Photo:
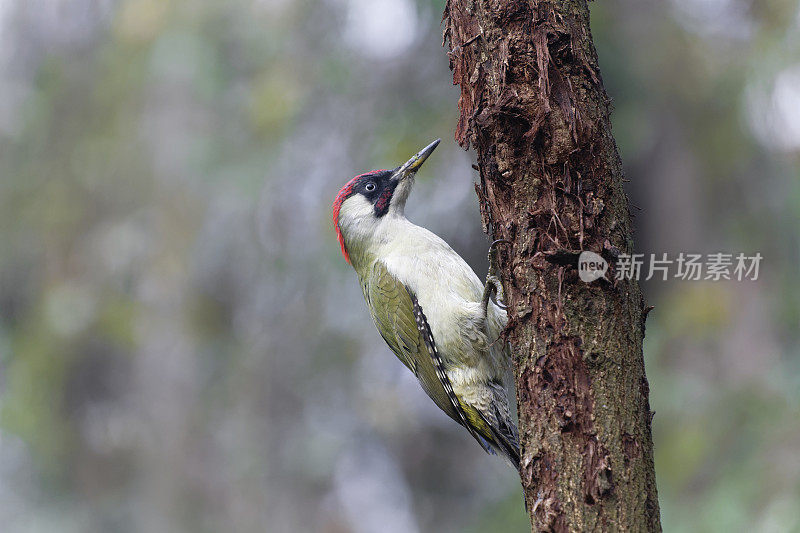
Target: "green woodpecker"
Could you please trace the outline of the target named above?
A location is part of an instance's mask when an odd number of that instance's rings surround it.
[[[504,380],[509,364],[508,346],[499,338],[508,320],[504,307],[492,301],[492,293],[502,300],[502,286],[494,273],[494,253],[490,247],[490,271],[485,288],[473,270],[444,240],[426,229],[412,223],[404,216],[404,208],[418,170],[440,142],[436,140],[401,166],[391,170],[378,170],[356,176],[340,190],[333,205],[333,221],[344,257],[355,269],[374,324],[392,351],[416,376],[425,392],[447,415],[466,428],[487,452],[500,454],[519,467],[519,450],[517,428],[510,416]]]

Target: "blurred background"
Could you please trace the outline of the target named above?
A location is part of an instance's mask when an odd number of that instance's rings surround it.
[[[483,276],[488,238],[481,233],[471,157],[452,142],[458,96],[441,43],[441,0],[0,0],[0,523],[4,532],[275,531],[370,532],[515,532],[529,529],[515,472],[483,450],[429,401],[408,371],[392,356],[370,322],[355,275],[342,258],[332,229],[330,204],[349,177],[370,169],[396,166],[437,136],[445,140],[422,171],[407,209],[409,218],[443,236]],[[800,10],[797,0],[608,0],[590,5],[605,86],[615,102],[614,131],[624,159],[640,252],[759,252],[764,256],[758,281],[646,283],[649,317],[644,351],[651,387],[657,474],[665,531],[800,531]]]

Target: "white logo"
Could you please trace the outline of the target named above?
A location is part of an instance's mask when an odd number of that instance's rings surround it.
[[[585,282],[589,283],[605,276],[608,269],[608,264],[605,259],[598,254],[590,251],[582,251],[578,259],[578,270],[580,279]]]

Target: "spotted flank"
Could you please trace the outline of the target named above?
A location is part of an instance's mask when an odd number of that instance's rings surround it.
[[[503,415],[495,410],[491,417],[495,423],[490,422],[480,410],[460,400],[454,391],[435,343],[426,317],[415,295],[409,291],[413,304],[413,310],[418,330],[424,341],[440,382],[459,418],[459,422],[463,425],[487,453],[495,455],[498,448],[517,468],[519,464],[519,457],[518,440],[514,431],[509,429],[508,414]]]

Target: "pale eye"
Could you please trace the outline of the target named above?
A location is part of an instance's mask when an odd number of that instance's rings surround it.
[[[371,192],[375,190],[376,188],[376,187],[375,183],[371,182],[370,182],[366,184],[365,189],[366,191]]]

